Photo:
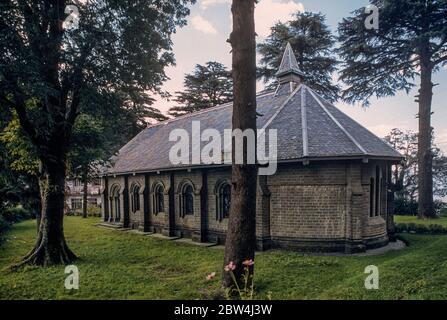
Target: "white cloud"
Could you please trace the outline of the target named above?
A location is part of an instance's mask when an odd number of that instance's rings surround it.
[[[205,19],[201,16],[199,15],[195,15],[191,20],[192,26],[197,30],[207,34],[217,34],[217,30],[216,29],[209,21]]]
[[[256,33],[261,37],[266,38],[270,33],[270,29],[277,21],[285,22],[289,20],[293,14],[299,11],[304,13],[304,6],[301,2],[297,2],[293,0],[261,0],[256,6],[255,13]]]
[[[270,34],[270,29],[277,21],[285,22],[289,20],[293,14],[299,11],[304,13],[304,7],[302,3],[291,0],[261,0],[256,6],[255,13],[255,17],[256,31],[259,36],[265,38]]]
[[[447,129],[443,129],[436,131],[435,132],[435,144],[436,144],[444,149],[446,149],[447,145]]]
[[[209,7],[214,5],[225,4],[231,4],[232,1],[230,0],[203,0],[201,1],[200,2],[200,8],[204,10],[205,10]]]
[[[260,0],[255,9],[255,25],[257,34],[263,38],[267,37],[270,33],[270,28],[278,21],[284,22],[289,21],[293,13],[304,12],[304,5],[296,0]],[[232,0],[202,0],[200,3],[200,9],[205,10],[214,5],[226,4],[231,5]],[[230,15],[230,22],[231,20],[231,13]]]

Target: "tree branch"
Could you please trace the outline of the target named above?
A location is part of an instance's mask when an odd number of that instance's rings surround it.
[[[444,46],[447,42],[447,35],[444,35],[440,43],[433,49],[432,54],[434,54]]]
[[[436,66],[436,65],[445,61],[447,61],[447,52],[444,56],[432,62],[432,67]]]
[[[39,142],[39,138],[37,136],[36,131],[33,125],[29,119],[26,110],[26,106],[25,101],[21,95],[16,93],[12,93],[16,101],[14,102],[8,99],[4,95],[0,95],[0,101],[16,111],[21,125],[24,130],[29,137],[33,144],[37,144]]]

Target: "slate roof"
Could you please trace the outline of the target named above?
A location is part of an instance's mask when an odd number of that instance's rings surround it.
[[[301,76],[304,76],[304,74],[300,69],[297,62],[296,58],[294,54],[291,46],[289,42],[288,42],[285,49],[280,66],[276,74],[276,77],[279,77],[285,74],[292,72]]]
[[[403,157],[389,145],[349,117],[304,84],[298,84],[292,80],[279,84],[276,91],[262,93],[257,96],[257,129],[277,129],[277,148],[278,162],[301,162],[334,159],[360,159],[377,158],[398,161]],[[192,121],[200,121],[201,131],[208,129],[217,129],[222,136],[225,129],[232,129],[232,102],[192,114],[158,123],[145,129],[122,148],[117,156],[112,159],[113,166],[107,170],[107,174],[116,174],[160,171],[188,167],[187,165],[172,165],[169,159],[170,148],[177,142],[169,142],[169,135],[173,129],[184,128],[192,138]],[[286,77],[291,74],[302,75],[289,43],[285,51],[277,77]],[[202,148],[208,142],[202,142]],[[197,167],[197,165],[190,165],[189,167]]]
[[[343,113],[337,108],[326,101],[305,84],[299,86],[290,94],[289,84],[284,84],[275,92],[270,92],[257,96],[258,128],[277,129],[278,137],[278,162],[285,161],[295,161],[341,158],[383,158],[393,160],[401,160],[401,155],[382,140]],[[169,142],[169,133],[176,128],[183,128],[191,134],[191,127],[192,121],[200,121],[202,131],[209,128],[217,129],[223,135],[223,130],[231,128],[232,104],[230,103],[189,115],[159,123],[151,126],[144,130],[121,149],[114,161],[114,166],[107,171],[111,174],[156,171],[175,168],[169,161],[169,150],[176,142]]]

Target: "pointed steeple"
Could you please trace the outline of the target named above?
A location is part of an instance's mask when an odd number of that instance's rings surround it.
[[[280,84],[291,82],[297,84],[301,83],[302,79],[305,75],[300,69],[292,48],[289,41],[286,46],[280,66],[276,74],[275,74]]]

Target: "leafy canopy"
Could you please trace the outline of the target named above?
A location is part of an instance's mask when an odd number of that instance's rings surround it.
[[[5,0],[0,7],[0,99],[1,107],[15,109],[23,129],[36,147],[39,157],[44,157],[51,153],[61,156],[67,153],[76,118],[81,114],[100,114],[105,117],[117,114],[117,110],[108,110],[110,104],[103,102],[120,100],[119,107],[128,111],[142,122],[148,117],[163,118],[161,114],[149,106],[153,103],[152,92],[163,94],[160,86],[167,78],[163,68],[174,63],[171,36],[177,27],[186,24],[185,16],[189,14],[188,4],[194,1],[186,0],[158,1],[154,0],[101,0],[79,1],[75,3],[79,13],[79,23],[77,28],[64,28],[65,7],[72,2],[61,0],[50,1],[36,0]],[[29,100],[35,100],[34,108],[27,106]]]
[[[264,42],[258,44],[258,51],[261,56],[258,72],[258,78],[262,78],[269,87],[275,87],[275,74],[279,68],[284,50],[287,42],[290,42],[297,59],[300,68],[306,75],[304,81],[316,91],[328,100],[333,102],[338,100],[339,86],[333,83],[332,74],[336,71],[337,65],[337,61],[334,57],[333,49],[334,51],[335,40],[325,21],[325,16],[320,13],[305,12],[294,14],[294,19],[285,23],[276,23],[271,29],[271,33]]]
[[[398,187],[397,196],[410,200],[415,200],[417,196],[418,192],[418,134],[412,131],[405,131],[395,128],[385,137],[385,141],[389,143],[392,147],[400,152],[404,157],[404,159],[399,166],[395,166],[393,173],[393,178]],[[447,158],[439,148],[433,143],[433,167],[432,165],[433,174],[434,196],[443,197],[447,196]]]
[[[426,68],[430,73],[438,71],[441,66],[447,63],[447,2],[443,0],[372,0],[371,3],[379,8],[379,30],[365,28],[365,21],[370,14],[365,13],[365,8],[355,10],[352,17],[346,18],[339,24],[339,40],[341,44],[339,54],[344,62],[342,67],[340,79],[348,85],[341,95],[345,101],[352,103],[360,100],[365,105],[369,105],[368,100],[373,96],[379,97],[392,96],[398,91],[403,90],[407,92],[414,86],[414,81],[421,68]]]
[[[176,97],[175,101],[181,105],[170,108],[169,114],[176,117],[208,108],[231,101],[233,96],[233,83],[231,74],[224,65],[218,62],[209,61],[204,65],[197,64],[194,70],[191,74],[186,74],[184,82],[185,90],[176,93]]]

